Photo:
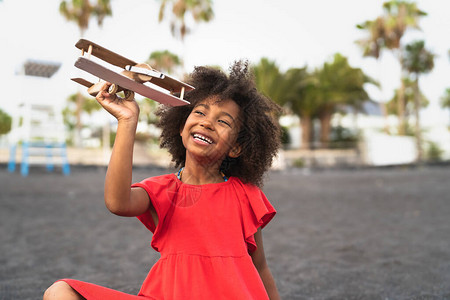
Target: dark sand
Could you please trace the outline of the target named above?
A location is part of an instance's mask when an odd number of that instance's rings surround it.
[[[450,299],[450,167],[440,167],[315,171],[290,170],[270,173],[263,190],[279,212],[264,231],[265,253],[283,299]],[[50,173],[38,168],[32,168],[28,177],[23,179],[18,172],[11,174],[1,165],[0,176],[0,299],[41,299],[43,291],[56,279],[68,277],[91,282],[126,292],[136,294],[148,271],[159,256],[149,245],[151,234],[134,218],[117,217],[108,212],[103,203],[103,190],[104,168],[74,167],[70,176],[62,176],[60,170]],[[135,170],[135,181],[169,171],[142,167]]]

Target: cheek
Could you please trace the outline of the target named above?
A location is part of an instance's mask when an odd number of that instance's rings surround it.
[[[182,143],[185,148],[186,146],[186,140],[189,134],[187,130],[186,131],[186,126],[183,126],[180,130],[180,138]]]
[[[180,137],[184,146],[185,146],[186,139],[188,138],[188,133],[187,131],[182,129],[180,132]]]
[[[235,144],[237,140],[237,134],[234,134],[236,133],[225,130],[223,130],[219,136],[223,143],[225,143],[228,148],[232,148]]]
[[[183,135],[183,131],[184,132],[187,127],[188,129],[189,123],[189,117],[182,125],[181,123],[180,131],[180,135]]]

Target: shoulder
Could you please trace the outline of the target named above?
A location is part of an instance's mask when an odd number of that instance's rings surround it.
[[[230,177],[232,178],[229,178],[233,180],[233,184],[234,186],[237,190],[246,194],[261,194],[263,193],[261,189],[257,186],[251,183],[247,183],[242,181],[242,180],[237,177]]]
[[[176,176],[172,173],[167,174],[153,177],[151,177],[147,178],[139,182],[132,184],[132,187],[136,188],[137,187],[143,188],[151,196],[153,196],[160,193],[169,186],[176,184],[176,180],[177,180]]]
[[[167,184],[174,181],[176,177],[175,176],[173,173],[169,173],[169,174],[160,175],[160,176],[149,177],[139,182],[134,184],[134,185],[139,184],[149,185],[156,184]]]

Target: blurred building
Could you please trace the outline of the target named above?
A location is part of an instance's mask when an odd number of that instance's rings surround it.
[[[55,165],[61,165],[64,174],[69,174],[69,169],[66,151],[66,139],[60,97],[57,92],[57,86],[52,79],[61,67],[61,63],[35,60],[27,60],[18,71],[15,82],[17,89],[15,99],[11,99],[11,105],[16,107],[12,116],[13,120],[11,132],[8,134],[9,154],[8,168],[10,172],[15,171],[16,165],[20,164],[21,173],[26,177],[30,165],[35,164],[46,165],[48,170],[52,170]]]
[[[282,126],[288,128],[290,141],[286,148],[292,153],[286,153],[287,159],[296,160],[299,156],[304,160],[303,165],[312,165],[327,166],[344,165],[348,166],[355,165],[380,166],[409,164],[415,163],[418,155],[416,140],[413,136],[402,136],[394,135],[398,125],[397,117],[392,115],[384,117],[378,102],[367,101],[363,106],[361,111],[355,111],[349,107],[341,108],[342,113],[335,113],[331,122],[333,128],[340,128],[351,135],[358,137],[359,141],[354,149],[330,145],[332,149],[322,147],[318,139],[319,135],[320,125],[318,121],[314,122],[315,138],[313,142],[315,150],[301,150],[301,134],[300,119],[294,115],[283,116],[280,121]],[[430,145],[439,149],[442,160],[450,160],[450,134],[446,120],[423,118],[421,122],[424,154],[427,154]],[[415,119],[410,117],[410,126],[414,127]],[[389,128],[392,134],[385,133],[385,128]]]

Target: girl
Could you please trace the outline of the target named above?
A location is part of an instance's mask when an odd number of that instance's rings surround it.
[[[199,67],[194,70],[191,84],[197,88],[185,95],[191,105],[159,109],[161,133],[161,147],[167,148],[176,166],[180,168],[179,172],[146,179],[132,185],[132,153],[139,111],[136,101],[125,101],[107,92],[109,86],[107,82],[95,99],[118,120],[117,134],[105,180],[105,204],[112,213],[122,216],[136,216],[153,234],[151,246],[161,253],[161,258],[151,269],[137,297],[92,284],[71,279],[64,279],[56,282],[45,292],[44,299],[259,299],[279,299],[278,291],[265,259],[261,230],[275,215],[275,210],[260,189],[264,173],[268,170],[279,147],[280,133],[273,116],[280,108],[256,91],[247,63],[237,62],[232,66],[229,76],[213,68]]]

